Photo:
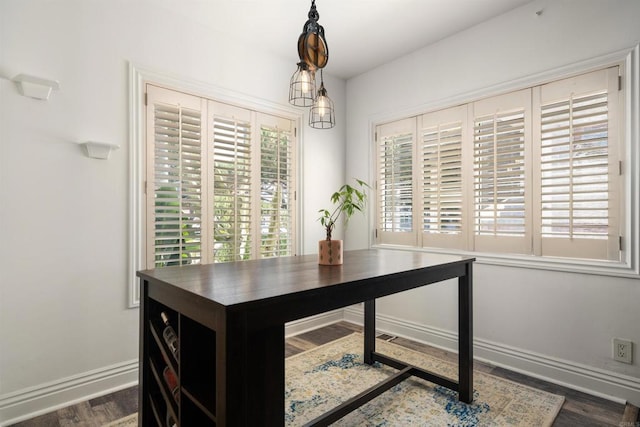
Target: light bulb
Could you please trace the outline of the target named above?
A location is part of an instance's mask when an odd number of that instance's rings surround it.
[[[305,94],[309,93],[311,90],[311,78],[310,74],[308,70],[302,70],[300,73],[301,91]]]
[[[318,99],[318,113],[321,118],[324,118],[327,109],[326,106],[326,101],[324,96],[319,96]]]

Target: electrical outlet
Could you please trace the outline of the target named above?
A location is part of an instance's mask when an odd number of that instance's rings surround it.
[[[613,338],[613,359],[625,363],[632,364],[632,356],[633,344],[631,341],[618,338]]]

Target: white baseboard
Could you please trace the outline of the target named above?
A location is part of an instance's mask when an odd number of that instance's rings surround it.
[[[68,406],[132,386],[138,383],[138,359],[118,364],[80,374],[37,386],[27,388],[0,396],[0,426],[5,426],[38,416]]]
[[[296,335],[341,321],[344,318],[343,309],[339,309],[328,312],[297,320],[286,324],[285,327],[285,336],[288,337]]]
[[[474,338],[474,359],[502,367],[540,379],[620,403],[628,402],[638,406],[640,402],[640,379],[610,371],[580,364],[481,339]],[[388,334],[407,338],[457,353],[458,334],[453,332],[427,326],[385,315],[376,314],[376,330]],[[363,307],[353,306],[344,309],[344,320],[359,324],[363,324]]]
[[[29,419],[52,411],[138,384],[138,360],[130,361],[77,375],[37,386],[24,389],[0,396],[0,426],[5,426]],[[288,323],[285,327],[286,337],[298,334],[337,322],[343,319],[343,311],[340,309]]]

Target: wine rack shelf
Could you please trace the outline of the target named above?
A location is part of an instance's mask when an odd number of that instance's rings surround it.
[[[141,314],[141,361],[141,381],[143,385],[140,395],[142,424],[146,426],[170,427],[193,426],[212,427],[216,426],[215,406],[216,377],[215,332],[180,311],[168,301],[163,301],[146,296]],[[164,332],[170,325],[177,340],[175,355],[168,340],[172,334]],[[163,321],[163,314],[168,321],[166,325]]]

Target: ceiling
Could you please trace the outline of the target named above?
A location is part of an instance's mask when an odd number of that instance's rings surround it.
[[[320,17],[318,23],[324,27],[329,51],[329,62],[325,69],[330,74],[345,79],[358,75],[369,69],[380,65],[518,7],[533,0],[316,0],[316,6]],[[231,36],[290,60],[294,71],[298,59],[296,43],[307,17],[312,0],[187,0],[190,7],[184,7],[185,0],[160,0],[156,5],[210,27],[224,37]]]

